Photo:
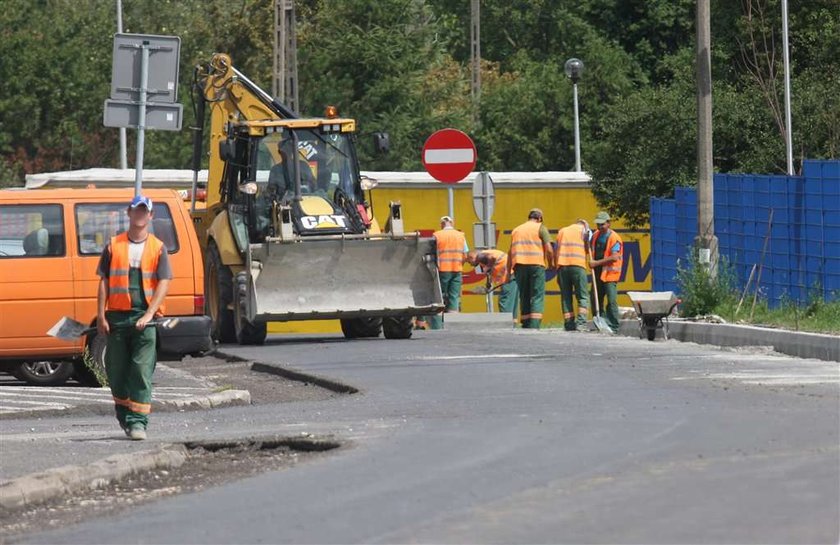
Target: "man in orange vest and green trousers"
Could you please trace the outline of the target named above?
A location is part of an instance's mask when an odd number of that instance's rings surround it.
[[[521,314],[520,319],[523,328],[539,329],[543,315],[545,296],[545,278],[546,264],[553,264],[553,256],[550,235],[543,223],[543,215],[541,209],[535,208],[529,211],[528,220],[514,229],[511,235],[511,243],[508,262],[510,268],[514,274],[519,289]]]
[[[564,330],[569,331],[576,331],[587,323],[589,300],[587,266],[586,262],[590,233],[588,223],[580,218],[576,223],[560,229],[557,238],[557,247],[555,257],[555,267],[558,271],[558,280],[561,290],[561,301],[564,320]],[[573,295],[577,297],[578,307],[577,321],[574,316]]]
[[[473,250],[468,253],[466,261],[478,269],[480,266],[480,272],[486,275],[492,290],[499,289],[498,308],[500,313],[512,313],[515,322],[518,309],[518,290],[515,278],[511,276],[508,264],[508,255],[497,249],[486,249],[479,252]]]
[[[606,308],[606,319],[613,332],[617,332],[619,327],[618,296],[617,284],[620,279],[623,265],[623,242],[620,236],[610,229],[610,217],[607,212],[602,211],[597,214],[595,221],[597,229],[591,241],[593,257],[590,264],[595,274],[601,314],[604,314],[603,298],[605,294],[608,302]]]
[[[449,216],[443,216],[440,220],[441,229],[433,233],[436,243],[438,262],[438,267],[441,289],[445,305],[445,312],[458,312],[460,308],[460,299],[462,287],[462,270],[466,255],[469,250],[464,234],[454,228],[454,220]],[[431,329],[443,329],[443,317],[440,313],[430,317],[429,322]]]
[[[97,329],[99,334],[107,336],[106,371],[115,406],[116,416],[124,432],[133,440],[145,440],[152,397],[152,377],[156,363],[156,329],[148,324],[154,317],[163,315],[165,298],[172,275],[167,247],[148,230],[153,216],[153,202],[148,198],[138,194],[128,206],[129,230],[112,238],[103,250],[97,272],[99,276]]]

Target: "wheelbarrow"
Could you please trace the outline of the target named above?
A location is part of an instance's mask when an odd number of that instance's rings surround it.
[[[672,291],[662,292],[639,292],[629,291],[627,294],[635,309],[639,322],[639,336],[642,340],[646,335],[648,340],[654,341],[657,329],[662,329],[664,338],[668,340],[668,317],[680,302]]]

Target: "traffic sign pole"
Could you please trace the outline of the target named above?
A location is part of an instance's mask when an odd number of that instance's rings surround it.
[[[138,107],[138,116],[137,137],[135,167],[135,196],[141,195],[142,189],[142,182],[145,136],[146,111],[148,80],[149,42],[144,40],[140,46],[141,50],[141,72]]]

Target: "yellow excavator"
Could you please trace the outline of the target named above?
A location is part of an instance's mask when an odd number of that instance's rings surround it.
[[[300,118],[238,71],[227,54],[215,54],[210,62],[196,67],[193,87],[197,122],[193,144],[194,186],[203,152],[204,119],[209,106],[209,164],[205,206],[197,209],[193,201],[193,218],[205,261],[205,306],[213,324],[213,335],[216,341],[263,344],[268,321],[339,319],[345,337],[409,338],[412,333],[412,317],[440,312],[444,308],[436,264],[434,240],[403,231],[400,203],[389,202],[389,215],[384,231],[379,226],[365,193],[374,181],[361,178],[355,148],[355,120],[339,117],[329,107],[324,118]]]

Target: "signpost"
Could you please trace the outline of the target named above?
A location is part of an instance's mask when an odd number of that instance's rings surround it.
[[[432,177],[441,182],[448,185],[449,216],[454,219],[454,196],[452,185],[461,181],[472,171],[476,163],[477,155],[474,143],[468,135],[461,131],[454,129],[448,128],[434,132],[426,141],[423,147],[422,161],[425,169]]]
[[[495,199],[495,193],[492,179],[487,172],[481,172],[473,179],[472,190],[474,211],[480,222],[473,225],[473,239],[476,249],[490,249],[495,247],[496,225],[491,220],[494,211]],[[493,312],[493,296],[491,292],[486,295],[487,312]]]
[[[180,38],[176,36],[162,36],[118,33],[114,36],[111,92],[110,99],[105,100],[104,117],[104,126],[137,128],[137,138],[135,166],[135,195],[141,193],[145,129],[180,130],[182,119],[182,105],[177,103],[178,70],[180,46]]]

